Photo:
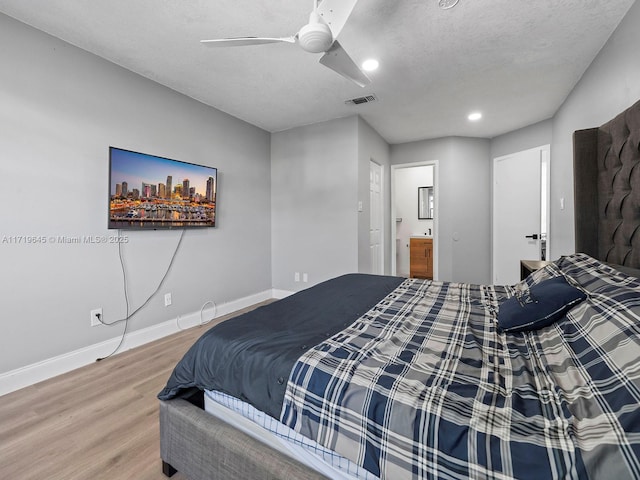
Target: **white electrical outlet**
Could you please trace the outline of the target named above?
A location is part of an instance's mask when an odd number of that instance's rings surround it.
[[[295,272],[294,276],[294,280],[295,282],[299,282],[300,280],[300,274],[299,272]]]
[[[90,325],[93,326],[98,326],[102,325],[101,321],[102,317],[102,308],[98,308],[90,311]]]
[[[164,304],[166,308],[172,304],[172,300],[171,293],[166,293],[164,297]]]

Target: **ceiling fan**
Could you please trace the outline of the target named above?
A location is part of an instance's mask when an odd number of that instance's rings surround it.
[[[305,25],[293,36],[272,38],[264,37],[242,37],[202,40],[201,43],[213,47],[227,47],[257,45],[282,42],[296,44],[306,51],[312,53],[324,53],[319,62],[344,77],[363,87],[369,84],[370,80],[367,76],[352,60],[336,39],[356,4],[358,0],[319,0],[314,0],[314,8],[309,17],[309,23]]]

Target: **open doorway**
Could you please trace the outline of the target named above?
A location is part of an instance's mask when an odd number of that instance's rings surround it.
[[[438,174],[437,161],[427,161],[418,163],[391,165],[391,208],[392,212],[391,225],[391,274],[408,277],[410,272],[410,254],[409,250],[410,238],[416,236],[433,238],[433,278],[437,279],[438,251],[437,235],[438,231],[438,193],[437,182]]]

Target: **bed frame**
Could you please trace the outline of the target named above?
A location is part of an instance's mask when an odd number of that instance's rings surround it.
[[[574,137],[575,234],[576,252],[584,252],[636,277],[640,276],[640,101],[600,127],[576,131]],[[297,480],[311,480],[327,478],[314,470],[245,434],[203,410],[202,393],[189,399],[176,399],[160,402],[160,445],[163,471],[168,477],[179,471],[191,480],[264,479]]]
[[[251,437],[205,411],[203,405],[203,396],[201,392],[187,399],[178,398],[167,401],[160,401],[160,450],[163,474],[171,478],[178,470],[190,480],[269,479],[296,480],[318,480],[327,478],[309,467]]]
[[[576,252],[582,252],[635,276],[639,276],[640,268],[640,101],[601,126],[574,132],[574,190],[575,212],[575,242]]]

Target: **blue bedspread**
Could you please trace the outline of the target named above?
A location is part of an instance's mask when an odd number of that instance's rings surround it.
[[[640,280],[619,273],[583,254],[563,258],[514,286],[485,286],[407,279],[386,298],[346,329],[305,352],[294,365],[286,390],[281,416],[282,422],[385,479],[604,479],[640,478]],[[496,327],[499,304],[519,290],[559,274],[588,294],[588,298],[554,324],[534,332],[499,333]]]
[[[166,400],[179,396],[188,396],[197,390],[218,390],[243,400],[275,418],[279,418],[286,386],[293,364],[305,350],[340,331],[357,319],[402,282],[401,278],[362,274],[347,274],[319,284],[278,301],[225,321],[212,327],[197,340],[175,367],[165,387],[158,395],[159,399]]]

